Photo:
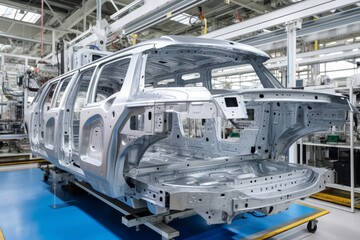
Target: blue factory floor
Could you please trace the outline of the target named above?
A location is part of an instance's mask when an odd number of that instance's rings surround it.
[[[121,223],[121,214],[96,198],[83,192],[71,193],[57,189],[58,195],[54,197],[52,185],[43,181],[43,172],[38,169],[27,169],[23,170],[0,172],[0,227],[6,240],[47,239],[77,239],[99,239],[103,240],[120,239],[162,239],[159,235],[145,226],[140,226],[140,231],[136,231],[135,228],[128,228]],[[208,226],[202,218],[198,216],[173,221],[169,225],[180,231],[180,235],[177,239],[240,239],[261,232],[266,233],[270,229],[273,233],[276,229],[285,227],[291,222],[319,213],[319,209],[297,204],[293,204],[288,211],[272,216],[264,217],[255,217],[250,214],[246,214],[246,219],[237,218],[230,224]],[[56,204],[54,209],[54,201]]]

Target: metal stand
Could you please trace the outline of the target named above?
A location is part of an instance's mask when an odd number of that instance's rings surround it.
[[[74,177],[70,174],[59,169],[52,165],[45,163],[46,164],[39,163],[39,168],[44,171],[44,173],[43,180],[47,182],[51,179],[53,194],[53,203],[50,207],[54,209],[61,208],[70,205],[72,201],[66,201],[65,204],[57,204],[57,193],[58,187],[63,187],[61,186],[69,185],[70,182],[73,181]]]
[[[287,82],[286,87],[288,88],[292,88],[296,86],[296,30],[301,28],[301,20],[294,20],[296,21],[291,21],[286,23],[287,39]],[[289,152],[289,162],[292,163],[297,163],[297,144],[295,143],[290,147]]]
[[[135,209],[116,199],[111,198],[95,190],[87,183],[76,180],[72,175],[59,169],[52,165],[46,164],[42,164],[38,167],[44,171],[44,181],[51,179],[54,193],[54,201],[52,207],[55,209],[60,207],[56,202],[56,190],[57,186],[68,185],[66,184],[72,183],[110,206],[123,214],[122,221],[123,224],[128,227],[135,227],[138,232],[140,229],[140,225],[145,225],[159,234],[160,234],[163,240],[172,239],[180,235],[179,231],[166,224],[175,219],[179,219],[189,217],[194,215],[197,213],[193,210],[179,211],[173,211],[166,215],[154,215],[147,210],[147,208]]]

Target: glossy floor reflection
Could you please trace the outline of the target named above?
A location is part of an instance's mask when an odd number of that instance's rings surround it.
[[[138,232],[133,228],[128,228],[121,223],[121,214],[94,197],[81,191],[72,192],[64,191],[58,187],[56,189],[57,195],[54,197],[52,185],[43,181],[43,172],[38,169],[27,169],[23,170],[0,172],[0,225],[6,240],[47,239],[104,239],[108,240],[115,239],[161,239],[160,236],[145,226],[141,226]],[[294,203],[289,210],[280,214],[263,218],[257,218],[247,214],[246,220],[239,217],[230,225],[216,225],[208,226],[202,218],[197,216],[171,222],[171,226],[179,230],[181,235],[176,239],[239,239],[276,226],[292,219],[296,218],[315,210]]]

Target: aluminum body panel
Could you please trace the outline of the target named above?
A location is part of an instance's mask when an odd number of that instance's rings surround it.
[[[256,209],[268,215],[284,211],[292,200],[308,196],[325,188],[325,183],[332,180],[332,174],[326,170],[288,164],[281,160],[291,144],[301,137],[312,132],[323,131],[335,125],[339,126],[343,124],[349,104],[345,96],[321,93],[284,89],[262,64],[269,57],[263,52],[244,45],[225,41],[178,37],[166,37],[146,42],[104,58],[59,77],[45,84],[30,107],[26,119],[32,152],[46,159],[60,168],[72,173],[78,179],[88,182],[97,190],[107,195],[121,200],[134,208],[147,206],[153,214],[163,214],[173,210],[193,209],[206,219],[209,224],[230,222],[236,214]],[[263,88],[252,90],[217,90],[212,88],[212,70],[235,65],[248,64],[252,66]],[[239,131],[238,138],[226,138],[223,124],[230,121]],[[203,87],[189,87],[188,84],[201,84]]]

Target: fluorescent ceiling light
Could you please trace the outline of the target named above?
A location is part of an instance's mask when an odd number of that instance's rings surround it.
[[[27,22],[34,23],[38,21],[38,19],[42,16],[39,14],[34,13],[30,12],[27,12],[22,20],[22,21]]]
[[[337,51],[339,52],[335,52],[327,54],[325,55],[328,56],[329,56],[341,54],[344,52],[342,51]]]
[[[268,33],[273,32],[267,29],[263,29],[263,32]]]
[[[336,41],[328,43],[326,43],[326,46],[335,45],[336,43]]]
[[[191,17],[192,16],[186,13],[182,13],[174,17],[170,18],[170,20],[186,25],[190,26],[190,24],[189,20]],[[197,16],[193,16],[192,19],[193,22],[198,21],[198,17]]]
[[[0,17],[3,17],[20,21],[30,23],[35,23],[40,19],[41,15],[36,13],[31,12],[17,9],[9,7],[2,5],[0,5]]]

